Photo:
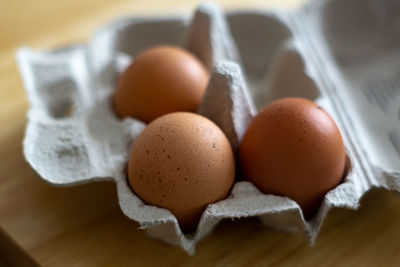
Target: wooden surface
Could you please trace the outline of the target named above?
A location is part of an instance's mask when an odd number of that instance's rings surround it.
[[[180,249],[150,238],[142,231],[137,229],[138,225],[124,216],[119,208],[114,184],[108,182],[91,184],[68,188],[55,188],[40,181],[24,160],[22,153],[22,142],[26,120],[27,103],[14,59],[14,51],[20,44],[44,49],[86,40],[95,29],[120,15],[134,14],[189,13],[195,6],[197,1],[167,0],[152,1],[142,0],[131,1],[91,0],[64,0],[60,1],[40,0],[35,1],[21,0],[14,1],[0,0],[0,199],[0,226],[28,253],[40,264],[46,266],[286,266],[400,266],[400,198],[396,195],[381,190],[373,191],[363,199],[361,208],[357,212],[342,210],[333,210],[328,216],[314,246],[310,248],[302,235],[278,232],[261,225],[256,218],[231,221],[223,221],[212,234],[198,244],[196,256],[189,257]],[[218,1],[227,8],[249,7],[292,6],[299,4],[299,0],[287,1],[228,1]],[[0,259],[5,259],[5,250],[0,247]]]

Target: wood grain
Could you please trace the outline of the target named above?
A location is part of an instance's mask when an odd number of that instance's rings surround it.
[[[27,45],[40,49],[44,49],[77,42],[85,42],[94,30],[121,15],[153,14],[190,12],[198,1],[168,0],[151,1],[71,0],[54,1],[46,0],[31,1],[25,0],[12,1],[0,0],[0,203],[0,226],[39,263],[45,266],[259,266],[400,266],[400,199],[393,193],[376,190],[367,195],[358,211],[333,210],[329,215],[314,246],[310,248],[302,235],[275,231],[260,224],[257,219],[227,220],[218,225],[214,232],[198,244],[196,256],[187,256],[182,250],[148,237],[143,231],[137,229],[138,225],[124,216],[118,206],[115,185],[109,182],[90,184],[68,188],[55,188],[40,181],[22,157],[22,142],[26,120],[27,103],[14,59],[15,49],[20,45]],[[299,4],[300,0],[286,1],[227,1],[217,1],[227,8],[245,8],[275,7],[282,5],[294,7]],[[6,256],[0,250],[0,258]]]
[[[0,228],[0,266],[9,267],[13,266],[26,267],[38,267],[39,265],[23,250]]]

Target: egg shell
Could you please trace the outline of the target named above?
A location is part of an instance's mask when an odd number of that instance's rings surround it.
[[[200,218],[207,205],[225,198],[231,189],[234,180],[235,170],[235,163],[230,143],[224,134],[215,124],[205,117],[191,113],[180,112],[168,114],[158,118],[148,125],[135,142],[131,150],[128,169],[129,180],[134,192],[147,204],[165,208],[171,211],[176,217],[183,231],[189,232],[195,229]]]
[[[254,183],[264,193],[290,197],[300,205],[306,217],[310,217],[316,212],[326,193],[336,187],[342,179],[344,174],[346,156],[343,142],[340,132],[332,118],[321,108],[311,101],[300,98],[287,98],[275,101],[264,108],[251,121],[240,145],[239,152],[240,169],[243,177]]]
[[[184,111],[193,112],[197,110],[207,85],[209,76],[208,71],[199,59],[194,55],[188,51],[178,47],[172,46],[157,46],[145,50],[138,54],[120,77],[117,85],[114,97],[114,107],[117,114],[121,117],[131,117],[139,119],[147,123],[160,116],[171,112]]]

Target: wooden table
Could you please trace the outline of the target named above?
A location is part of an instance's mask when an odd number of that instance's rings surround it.
[[[5,250],[14,246],[0,241],[0,264],[13,256],[19,263],[25,254],[29,254],[40,264],[46,266],[253,266],[291,265],[312,266],[400,266],[400,198],[393,194],[379,190],[371,192],[363,200],[359,211],[333,210],[325,222],[314,246],[310,247],[301,234],[292,234],[275,231],[260,224],[256,218],[221,222],[213,233],[198,244],[196,256],[187,256],[182,250],[146,236],[145,232],[138,230],[138,224],[125,217],[118,207],[115,185],[107,182],[90,184],[68,188],[55,188],[41,181],[24,160],[22,153],[22,141],[26,122],[25,115],[28,105],[14,58],[15,49],[21,45],[44,49],[77,42],[84,42],[96,28],[121,15],[133,14],[188,13],[195,7],[197,1],[167,0],[148,1],[144,0],[125,1],[97,0],[65,0],[61,1],[39,0],[34,1],[22,0],[16,1],[0,0],[0,206],[0,226],[24,251],[18,254],[17,249]],[[225,8],[248,8],[284,5],[293,7],[299,4],[298,0],[288,1],[230,1],[219,1]]]

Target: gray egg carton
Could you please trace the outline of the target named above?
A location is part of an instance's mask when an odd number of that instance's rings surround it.
[[[19,49],[17,58],[30,106],[24,144],[24,152],[26,159],[43,180],[57,186],[75,185],[88,182],[110,180],[116,182],[120,206],[124,214],[135,221],[152,236],[181,247],[190,254],[194,254],[196,242],[210,232],[221,219],[257,216],[266,224],[279,229],[304,232],[312,243],[326,215],[332,207],[356,209],[363,194],[374,186],[400,191],[400,10],[398,1],[358,0],[349,2],[344,0],[314,1],[294,11],[252,10],[226,13],[213,4],[201,4],[192,16],[121,19],[99,30],[88,44],[70,46],[47,52],[36,52],[24,47]],[[196,232],[184,235],[180,229],[176,219],[168,210],[144,204],[129,188],[124,171],[132,143],[146,125],[135,119],[118,120],[113,111],[110,102],[118,75],[122,72],[135,54],[158,43],[182,46],[195,54],[211,71],[210,81],[198,112],[214,121],[224,131],[231,143],[235,154],[248,123],[261,107],[273,100],[285,97],[303,97],[315,101],[329,112],[335,120],[343,136],[349,161],[347,175],[342,183],[327,194],[317,214],[306,222],[298,205],[289,198],[263,194],[249,182],[237,180],[227,199],[209,205],[202,215]]]

